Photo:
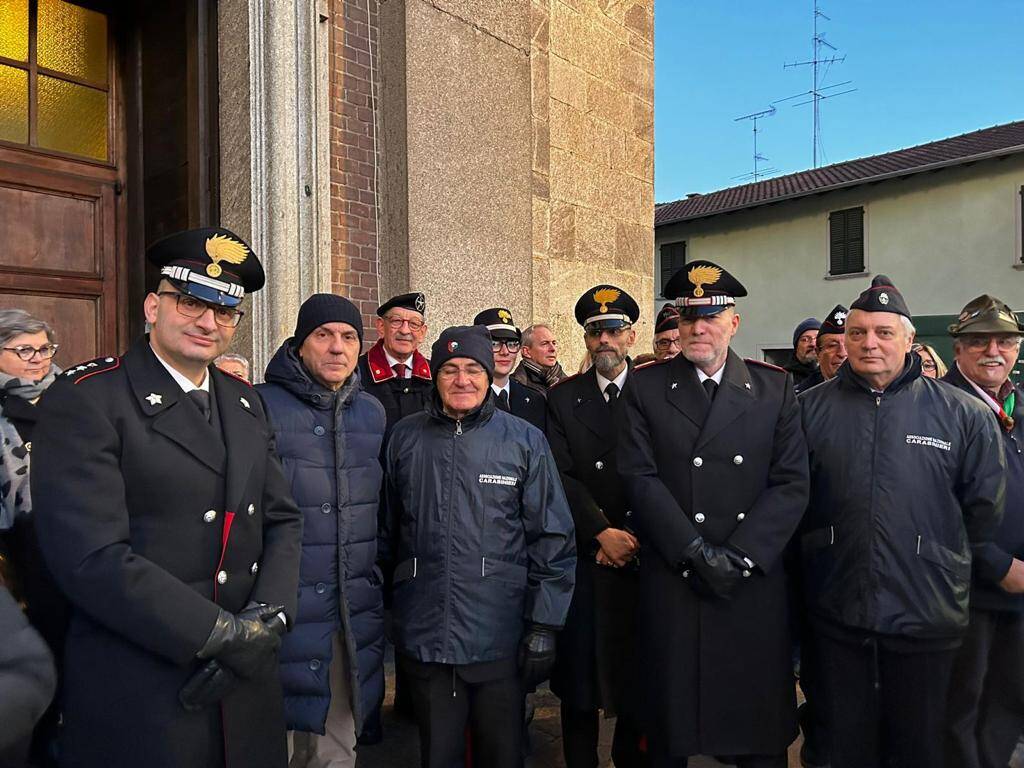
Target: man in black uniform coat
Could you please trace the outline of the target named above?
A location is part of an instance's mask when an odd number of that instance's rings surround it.
[[[61,765],[78,768],[285,768],[287,752],[276,652],[286,622],[295,616],[302,519],[289,494],[261,402],[251,387],[210,365],[232,340],[245,292],[262,288],[265,274],[256,256],[235,234],[217,227],[180,232],[153,245],[147,255],[162,274],[157,290],[145,296],[145,316],[153,331],[121,357],[107,356],[72,367],[45,393],[34,438],[32,490],[41,547],[55,578],[72,603],[73,614],[66,647]]]
[[[526,420],[542,431],[546,430],[546,407],[544,397],[535,390],[511,378],[521,346],[522,331],[515,326],[511,312],[506,308],[490,308],[482,311],[475,316],[473,324],[486,326],[490,334],[495,366],[491,387],[496,407]]]
[[[584,342],[595,364],[584,373],[564,380],[548,390],[548,437],[572,511],[577,537],[576,587],[565,627],[560,635],[552,688],[561,700],[563,747],[567,768],[590,768],[598,764],[599,709],[609,717],[617,716],[612,754],[615,765],[621,768],[646,764],[639,750],[640,735],[633,713],[634,612],[637,598],[637,539],[629,529],[628,504],[616,468],[616,413],[633,377],[628,352],[636,340],[633,325],[640,314],[636,302],[624,291],[611,285],[599,285],[585,292],[576,303],[575,317],[584,329]]]
[[[424,319],[426,306],[425,295],[417,292],[394,296],[378,308],[376,325],[378,340],[359,360],[358,368],[361,382],[365,391],[377,398],[383,405],[387,416],[385,443],[395,423],[405,416],[422,411],[430,400],[432,385],[429,361],[417,350],[427,334],[427,326]]]
[[[741,322],[734,309],[735,297],[747,295],[744,287],[720,266],[695,260],[672,277],[664,292],[679,304],[681,353],[671,360],[636,369],[626,393],[617,456],[636,531],[645,548],[640,576],[641,668],[646,679],[642,694],[648,715],[644,721],[653,766],[683,766],[690,754],[731,754],[740,768],[786,768],[786,749],[796,735],[795,700],[788,615],[788,589],[781,556],[802,515],[808,499],[808,464],[806,446],[791,377],[784,370],[738,357],[728,347]]]

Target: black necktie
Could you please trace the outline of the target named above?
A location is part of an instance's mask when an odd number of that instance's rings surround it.
[[[718,385],[714,380],[709,378],[703,381],[703,386],[710,401],[713,401]]]
[[[189,397],[199,410],[205,419],[209,422],[211,412],[210,401],[210,397],[209,393],[203,390],[196,389],[189,392],[188,395]]]
[[[604,391],[610,409],[615,410],[620,391],[618,386],[614,383],[609,383]]]
[[[501,411],[510,412],[508,396],[508,392],[504,389],[496,393],[496,405]]]

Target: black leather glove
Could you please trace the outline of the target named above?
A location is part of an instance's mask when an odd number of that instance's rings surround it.
[[[179,700],[186,711],[193,712],[199,711],[217,703],[231,692],[239,684],[239,678],[232,672],[215,659],[211,659],[196,672],[179,692]]]
[[[197,655],[204,659],[214,658],[242,678],[250,678],[262,671],[274,657],[274,653],[279,648],[284,627],[277,615],[284,610],[282,606],[252,605],[236,616],[222,609],[206,642]],[[281,625],[280,629],[271,623],[275,620]]]
[[[556,642],[557,632],[552,628],[538,625],[534,625],[525,634],[520,644],[518,660],[520,675],[527,690],[531,690],[545,680],[549,678],[555,662]]]
[[[683,566],[685,574],[690,578],[695,590],[705,596],[728,600],[735,589],[742,580],[750,576],[755,564],[748,558],[726,547],[708,544],[698,537],[684,551],[686,560]]]

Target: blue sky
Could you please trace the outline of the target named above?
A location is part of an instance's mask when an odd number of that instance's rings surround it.
[[[820,0],[820,8],[832,21],[821,20],[819,31],[848,58],[829,72],[824,85],[851,80],[858,91],[821,102],[823,158],[819,165],[880,153],[1024,118],[1024,0]],[[767,108],[772,101],[811,89],[810,68],[784,69],[782,64],[810,59],[813,0],[655,0],[655,199],[661,203],[746,182],[732,178],[752,171],[752,123],[733,118]],[[759,122],[758,150],[783,174],[812,168],[812,106],[791,107],[797,100],[777,105],[777,114]]]

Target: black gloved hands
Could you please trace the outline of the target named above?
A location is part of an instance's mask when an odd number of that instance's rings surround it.
[[[743,579],[750,576],[755,565],[750,559],[727,547],[708,544],[698,537],[684,551],[684,572],[689,572],[689,577],[695,590],[704,596],[728,600],[737,586]]]
[[[199,711],[217,703],[231,692],[239,684],[239,678],[232,672],[215,659],[211,659],[199,669],[179,691],[179,700],[186,711],[193,712]]]
[[[531,690],[545,680],[549,678],[555,661],[557,630],[540,625],[532,625],[530,629],[526,632],[520,644],[518,660],[520,675],[527,690]]]
[[[197,655],[205,659],[214,658],[243,679],[253,677],[266,667],[279,647],[286,626],[278,615],[284,611],[283,606],[251,605],[237,615],[221,610],[206,642]]]

